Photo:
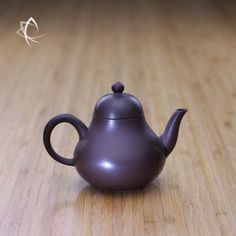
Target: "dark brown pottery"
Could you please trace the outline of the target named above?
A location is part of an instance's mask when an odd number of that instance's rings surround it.
[[[123,83],[117,82],[112,87],[113,93],[106,95],[99,99],[96,105],[91,123],[88,129],[82,121],[70,114],[63,114],[53,117],[47,124],[44,131],[43,137],[45,148],[52,158],[61,163],[66,165],[75,166],[78,172],[87,182],[96,187],[108,190],[130,190],[144,187],[154,180],[163,169],[166,159],[173,149],[176,143],[178,135],[180,123],[184,115],[187,111],[186,109],[179,109],[175,111],[168,122],[164,133],[159,137],[153,132],[147,123],[140,103],[137,98],[127,93],[123,93],[124,87]],[[57,154],[52,147],[50,139],[52,131],[56,125],[63,122],[67,122],[74,126],[79,135],[79,141],[75,149],[73,158],[65,158]]]

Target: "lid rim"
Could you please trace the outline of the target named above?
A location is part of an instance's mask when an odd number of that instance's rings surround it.
[[[111,120],[118,120],[131,119],[138,118],[144,116],[144,113],[141,113],[141,114],[134,116],[126,117],[112,118],[108,117],[110,118],[106,117],[102,117],[95,114],[93,114],[93,117],[100,119]]]

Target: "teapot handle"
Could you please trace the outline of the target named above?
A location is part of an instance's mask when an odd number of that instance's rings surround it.
[[[73,126],[74,126],[77,131],[79,136],[79,140],[80,140],[84,137],[87,132],[88,129],[84,123],[76,117],[70,114],[61,114],[54,117],[50,120],[48,122],[44,130],[43,137],[44,146],[51,157],[55,160],[65,165],[74,166],[75,164],[75,159],[71,158],[66,158],[61,156],[55,152],[51,144],[51,134],[56,125],[57,125],[64,122],[69,123]]]

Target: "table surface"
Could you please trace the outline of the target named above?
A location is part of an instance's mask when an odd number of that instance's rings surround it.
[[[0,27],[1,31],[0,44],[0,112],[1,116],[0,129],[0,196],[0,235],[132,235],[233,235],[236,231],[236,53],[236,4],[232,1],[213,1],[207,0],[193,1],[141,1],[44,1],[1,2]],[[95,103],[103,95],[110,92],[110,85],[118,80],[122,81],[126,87],[126,91],[138,97],[142,103],[148,123],[156,133],[161,134],[169,117],[176,108],[185,107],[189,110],[181,125],[180,133],[176,148],[167,160],[165,168],[159,177],[147,188],[131,192],[122,192],[114,193],[95,190],[82,180],[73,167],[64,166],[50,158],[42,145],[42,135],[45,124],[54,115],[62,113],[71,113],[77,116],[89,126]],[[71,156],[78,138],[75,130],[69,124],[60,124],[53,133],[52,141],[56,150],[63,155]],[[24,39],[15,34],[21,20],[26,20],[32,15],[38,23],[40,33],[46,33],[45,37],[39,38],[40,44],[31,43],[32,48],[27,45]]]

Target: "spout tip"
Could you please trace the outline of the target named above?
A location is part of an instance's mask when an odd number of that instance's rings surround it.
[[[185,108],[180,108],[178,109],[177,110],[177,111],[183,113],[183,114],[187,112],[189,110]]]

